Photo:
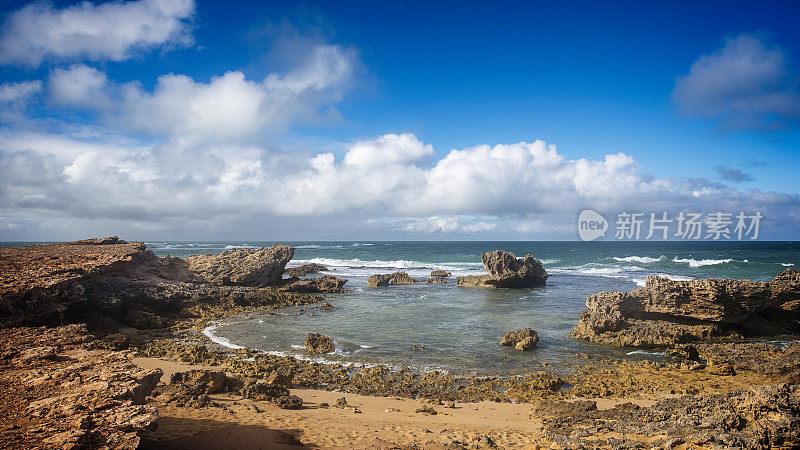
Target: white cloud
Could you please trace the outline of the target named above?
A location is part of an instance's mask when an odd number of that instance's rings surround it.
[[[32,80],[34,81],[15,82],[17,83],[11,82],[0,84],[0,104],[9,105],[24,103],[28,101],[33,96],[41,92],[42,88],[42,84],[40,80]]]
[[[800,78],[788,67],[787,58],[782,49],[755,35],[743,34],[726,39],[724,46],[711,54],[702,56],[693,63],[689,73],[677,79],[672,96],[682,112],[688,115],[718,120],[722,127],[728,129],[744,129],[767,130],[783,127],[800,119]]]
[[[51,100],[56,104],[66,107],[87,109],[98,113],[98,118],[112,129],[123,132],[138,132],[190,142],[221,141],[247,141],[269,132],[282,131],[299,122],[312,122],[320,117],[321,110],[340,100],[352,79],[357,57],[352,50],[333,45],[318,45],[309,49],[307,57],[291,70],[280,74],[270,74],[262,81],[247,80],[241,71],[232,71],[211,79],[208,83],[198,82],[185,75],[170,74],[159,77],[153,91],[146,91],[136,82],[120,84],[110,82],[102,72],[80,64],[53,71],[49,81]]]
[[[96,61],[109,60],[118,61],[130,58],[137,51],[148,50],[164,45],[188,45],[192,41],[188,19],[194,14],[194,0],[140,0],[136,1],[94,4],[87,1],[61,9],[55,9],[52,5],[42,2],[33,3],[11,14],[3,25],[3,31],[0,37],[0,63],[36,66],[51,58],[60,61],[86,59]]]
[[[185,147],[172,141],[154,145],[137,145],[107,137],[102,143],[49,135],[0,135],[0,204],[8,221],[36,214],[92,224],[113,221],[123,227],[137,226],[157,234],[158,230],[176,230],[180,233],[214,233],[240,229],[281,231],[293,236],[300,231],[334,238],[368,231],[382,237],[436,235],[524,236],[573,238],[575,214],[585,207],[612,213],[624,210],[651,211],[759,211],[776,224],[796,230],[800,221],[800,199],[797,195],[742,191],[701,180],[658,179],[646,174],[630,156],[615,153],[600,160],[569,160],[560,155],[555,146],[540,141],[453,150],[430,166],[419,164],[433,149],[411,134],[386,135],[353,143],[346,154],[338,160],[333,153],[321,153],[309,159],[267,151],[263,147],[234,144]],[[354,161],[369,161],[368,165],[350,164]],[[333,230],[340,235],[322,235]]]

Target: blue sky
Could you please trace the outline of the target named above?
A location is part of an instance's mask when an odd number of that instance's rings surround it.
[[[231,2],[144,0],[137,2],[103,4],[5,2],[0,43],[0,81],[6,89],[0,144],[6,168],[18,176],[27,166],[51,169],[44,183],[17,182],[0,191],[0,239],[97,234],[113,228],[150,238],[312,237],[324,232],[328,238],[574,238],[574,216],[585,206],[609,213],[658,206],[660,211],[728,209],[768,211],[770,237],[800,239],[800,180],[800,30],[791,18],[800,17],[798,2]],[[474,146],[537,142],[557,146],[549,161],[530,145],[508,150],[522,168],[497,162],[501,150],[484,155]],[[264,96],[249,116],[240,104],[229,105],[235,113],[221,118],[221,106],[210,106],[204,94],[238,99],[229,88],[245,99]],[[324,175],[323,166],[358,181],[351,187]],[[31,29],[69,29],[44,40]],[[110,205],[91,196],[104,188],[112,192]],[[116,18],[132,28],[95,27]],[[217,125],[230,121],[235,126],[209,131],[211,112]],[[164,75],[187,82],[180,86],[158,82]],[[606,155],[625,154],[624,164],[609,163]],[[217,83],[227,73],[241,73],[241,79]],[[171,110],[162,103],[194,105],[186,110]],[[370,155],[368,162],[352,153],[357,146]],[[288,191],[274,199],[275,182]],[[98,170],[108,176],[105,184],[90,172]],[[583,158],[593,167],[587,172],[576,162]],[[525,182],[486,183],[507,177]],[[509,198],[524,193],[517,209]],[[455,160],[463,150],[469,167]],[[446,206],[419,202],[415,195]],[[532,202],[545,189],[549,198]],[[477,199],[457,198],[463,190]],[[250,208],[246,201],[271,204]],[[226,133],[244,123],[241,133]]]

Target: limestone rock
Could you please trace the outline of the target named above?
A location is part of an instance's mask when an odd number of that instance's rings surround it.
[[[282,281],[279,290],[282,291],[304,293],[338,293],[347,292],[343,286],[348,280],[326,275],[318,278],[301,279],[294,277]]]
[[[581,315],[578,325],[571,333],[576,338],[612,344],[646,347],[661,347],[701,340],[708,340],[725,337],[734,338],[751,335],[800,334],[800,272],[787,268],[769,282],[756,282],[748,280],[714,279],[679,281],[652,275],[647,277],[645,286],[629,292],[604,292],[587,296],[586,303],[587,308]]]
[[[296,410],[302,408],[303,400],[299,396],[293,395],[285,395],[273,399],[272,403],[282,409],[287,409]]]
[[[289,390],[282,386],[270,383],[266,380],[262,380],[251,380],[245,383],[241,393],[244,398],[259,400],[265,400],[270,401],[276,398],[290,395],[289,394]]]
[[[520,330],[509,332],[502,338],[500,345],[505,346],[513,346],[516,350],[526,351],[535,348],[539,338],[537,332],[531,328],[525,328]]]
[[[311,274],[330,270],[325,266],[315,263],[309,263],[311,264],[306,264],[295,267],[285,269],[283,273],[292,277],[299,277]]]
[[[194,255],[186,258],[191,272],[207,282],[218,285],[231,285],[263,287],[273,285],[280,281],[286,265],[292,258],[294,254],[294,248],[289,246],[277,244],[269,248],[254,249],[242,248],[228,250],[217,255]]]
[[[312,354],[316,354],[331,353],[335,351],[335,347],[333,341],[327,336],[317,333],[309,333],[306,338],[305,343],[305,347],[308,352]]]
[[[444,270],[434,270],[430,272],[430,277],[447,277],[451,276],[451,273]]]
[[[432,277],[427,279],[426,283],[431,284],[437,284],[450,283],[452,282],[445,279],[446,278],[438,277]]]
[[[367,287],[382,287],[394,284],[410,284],[417,283],[417,280],[409,276],[406,272],[399,271],[389,274],[379,274],[370,276],[367,282]]]
[[[141,431],[152,429],[157,425],[158,414],[155,408],[144,403],[162,376],[161,369],[143,370],[132,363],[127,354],[106,349],[81,325],[71,325],[55,328],[12,328],[0,329],[0,353],[6,357],[0,365],[0,391],[3,395],[0,413],[4,424],[0,431],[0,442],[19,448],[137,448]],[[40,356],[24,362],[25,356],[33,354]]]
[[[470,286],[504,288],[521,288],[545,285],[548,275],[540,262],[528,254],[523,258],[519,259],[512,253],[499,250],[494,250],[482,254],[482,262],[489,275],[474,275],[457,277],[456,281],[459,286]]]

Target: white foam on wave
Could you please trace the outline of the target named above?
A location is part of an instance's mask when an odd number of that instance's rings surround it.
[[[622,262],[632,262],[645,264],[657,262],[667,258],[663,254],[659,257],[655,258],[644,256],[637,256],[617,257],[613,257],[614,260]]]
[[[658,356],[662,356],[665,354],[662,352],[657,351],[639,350],[635,350],[627,353],[627,355],[641,355]]]
[[[687,263],[690,267],[694,268],[711,265],[717,265],[732,262],[734,259],[707,259],[697,260],[690,258],[679,258],[675,257],[672,261],[678,263]]]
[[[233,249],[248,248],[257,248],[257,247],[249,245],[226,245],[224,248],[227,250]]]
[[[226,338],[216,335],[214,332],[217,328],[224,324],[213,324],[205,328],[202,332],[206,336],[212,341],[218,344],[228,348],[235,349],[245,349],[246,347],[236,344],[232,342]]]
[[[781,263],[782,266],[787,267],[791,267],[795,265],[792,263]]]
[[[484,268],[482,263],[460,262],[444,262],[438,263],[409,260],[364,260],[356,258],[352,259],[341,259],[321,257],[317,258],[292,260],[290,267],[314,263],[323,265],[335,271],[337,276],[368,276],[376,274],[376,270],[391,271],[403,270],[414,276],[427,276],[431,270],[444,270],[450,272],[455,276],[470,273],[475,270]]]
[[[667,278],[673,281],[691,281],[695,279],[693,277],[677,275],[661,273],[656,273],[652,275],[655,275]],[[644,287],[646,284],[646,278],[637,277],[639,278],[633,278],[632,281],[638,285]]]

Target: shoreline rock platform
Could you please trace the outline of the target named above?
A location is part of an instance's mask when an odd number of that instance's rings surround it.
[[[785,269],[769,282],[756,282],[747,280],[711,279],[688,281],[676,281],[653,275],[647,277],[645,286],[629,292],[603,292],[587,296],[586,303],[587,309],[582,312],[577,327],[570,333],[575,338],[619,346],[646,347],[665,347],[692,342],[760,336],[800,335],[800,270]]]

